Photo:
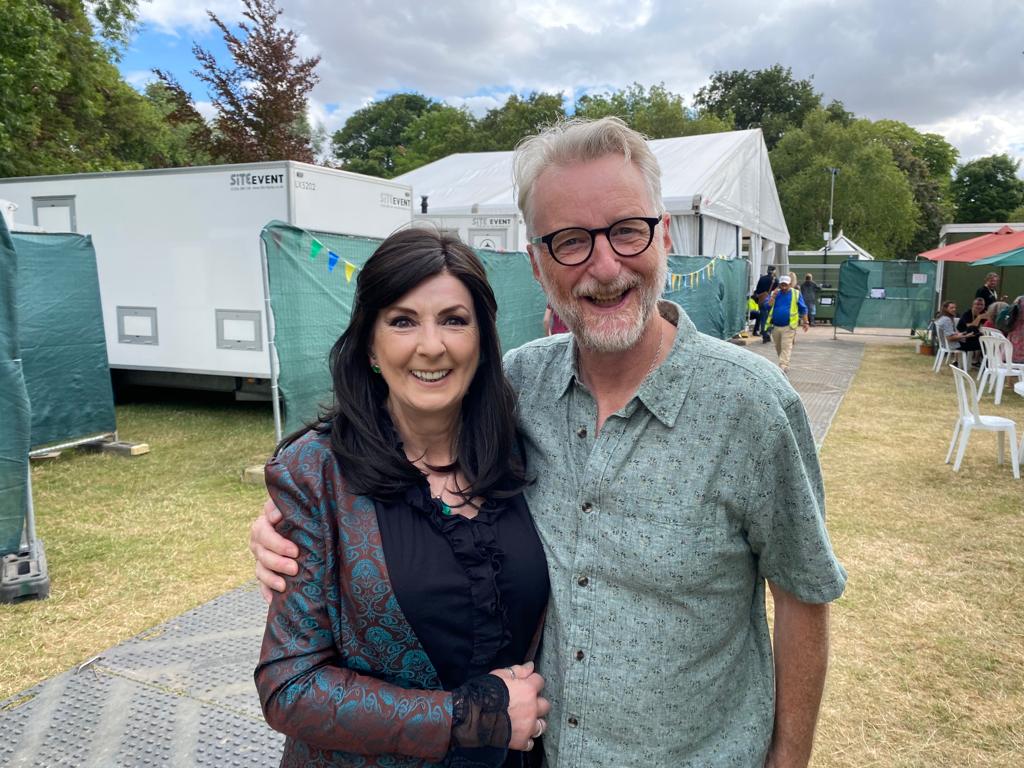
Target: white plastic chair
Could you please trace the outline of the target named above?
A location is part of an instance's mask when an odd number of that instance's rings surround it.
[[[986,335],[979,338],[982,349],[984,360],[984,370],[979,380],[978,391],[978,399],[990,387],[994,388],[994,404],[1000,404],[1005,381],[1008,376],[1015,376],[1024,382],[1024,363],[1013,363],[1013,351],[1011,342],[1003,336]]]
[[[982,359],[981,364],[977,373],[977,380],[980,384],[988,367],[988,359],[985,353],[985,347],[982,345]],[[1004,334],[996,328],[982,326],[979,329],[982,337],[987,336],[1004,337]]]
[[[1000,337],[1006,337],[999,329],[991,327],[982,326],[978,329],[982,335],[988,335]]]
[[[1004,435],[1008,433],[1010,444],[1011,463],[1014,478],[1020,480],[1020,453],[1024,450],[1024,446],[1018,446],[1016,438],[1016,426],[1013,420],[1001,417],[981,415],[978,410],[976,388],[973,380],[968,374],[951,365],[958,396],[959,415],[945,462],[949,464],[959,436],[959,444],[953,470],[959,471],[972,430],[994,431],[999,433],[998,440],[998,464],[1004,464]]]
[[[940,327],[935,326],[935,336],[938,342],[938,346],[933,367],[933,372],[938,373],[947,360],[951,360],[958,354],[961,360],[961,365],[964,370],[968,370],[969,361],[967,353],[960,350],[951,349],[944,333]]]

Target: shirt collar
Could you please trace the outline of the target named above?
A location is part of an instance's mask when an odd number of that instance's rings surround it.
[[[667,427],[673,427],[692,379],[692,364],[684,350],[696,340],[698,331],[679,304],[667,300],[658,300],[658,314],[677,328],[672,347],[666,360],[642,382],[635,396],[653,415]],[[564,345],[561,359],[555,369],[560,377],[555,382],[559,397],[564,396],[574,381],[584,387],[578,368],[577,344],[573,336],[571,343]]]

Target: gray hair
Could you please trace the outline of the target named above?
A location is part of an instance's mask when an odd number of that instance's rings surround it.
[[[599,159],[609,155],[622,155],[625,162],[633,162],[642,174],[656,214],[663,213],[660,167],[644,136],[631,128],[618,117],[609,116],[596,120],[577,118],[567,119],[542,130],[539,134],[525,138],[516,147],[513,158],[513,174],[518,206],[523,215],[529,233],[533,235],[531,200],[533,187],[540,175],[550,166],[564,166]]]
[[[988,274],[987,272],[985,279],[986,281],[991,278],[994,277],[999,277],[998,273],[994,272],[989,272]]]

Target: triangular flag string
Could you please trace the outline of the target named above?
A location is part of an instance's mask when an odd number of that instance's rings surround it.
[[[710,262],[700,269],[687,273],[669,273],[669,281],[670,290],[677,291],[680,287],[691,288],[695,288],[700,286],[701,284],[709,281],[714,277],[716,261],[723,257],[714,257]]]

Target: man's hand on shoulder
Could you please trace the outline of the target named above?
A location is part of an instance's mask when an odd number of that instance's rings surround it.
[[[249,547],[256,561],[255,572],[264,599],[269,603],[272,599],[273,591],[284,592],[286,585],[282,575],[295,575],[298,571],[298,565],[295,559],[298,555],[298,548],[294,543],[279,534],[274,528],[282,519],[282,515],[272,500],[268,499],[264,505],[262,513],[251,525]]]

